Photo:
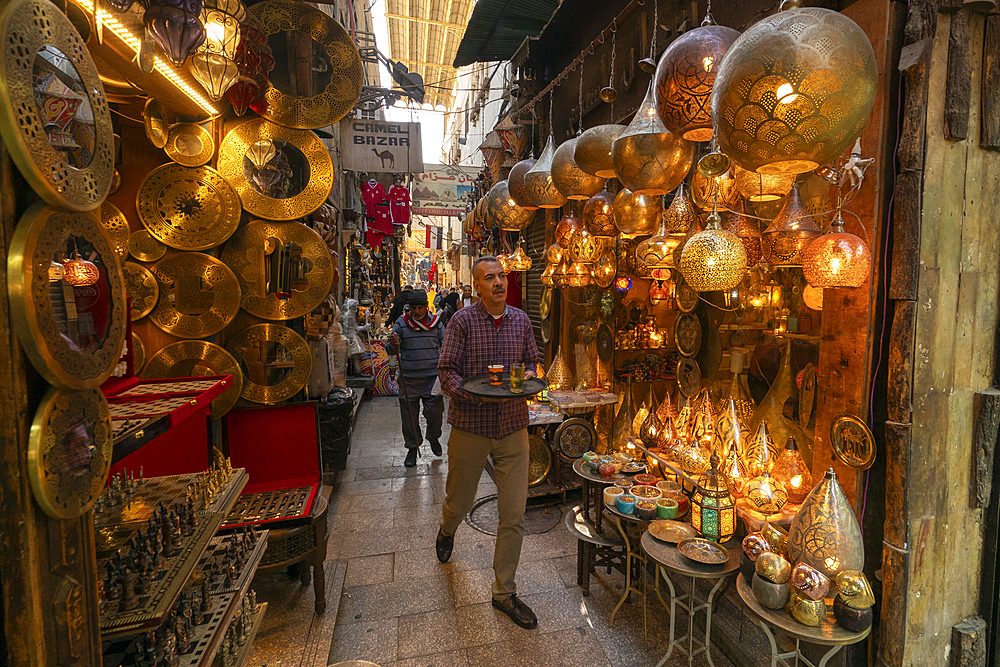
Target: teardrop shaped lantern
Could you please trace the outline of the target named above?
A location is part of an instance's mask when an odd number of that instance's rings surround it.
[[[565,249],[570,248],[573,238],[579,231],[583,229],[582,221],[577,217],[570,215],[564,215],[556,227],[555,234],[555,240],[558,245]]]
[[[840,486],[833,468],[829,468],[824,477],[809,494],[794,517],[790,526],[787,547],[790,558],[794,561],[808,563],[831,579],[835,579],[838,573],[845,570],[861,570],[864,565],[864,550],[860,526],[843,490]]]
[[[595,285],[602,288],[607,288],[611,286],[615,280],[617,273],[617,268],[616,253],[606,249],[593,265],[592,274],[593,280]]]
[[[616,175],[624,187],[638,194],[661,195],[674,190],[681,182],[691,168],[694,155],[694,144],[668,131],[660,119],[655,107],[653,85],[649,86],[645,97],[629,126],[612,144],[612,154]]]
[[[734,234],[721,228],[721,217],[713,211],[708,217],[708,225],[705,231],[695,234],[685,245],[681,255],[680,270],[689,286],[696,291],[717,291],[733,289],[741,282],[745,273],[747,261],[746,251],[740,239]]]
[[[816,288],[839,287],[859,287],[868,279],[871,265],[871,254],[867,245],[860,237],[845,231],[842,214],[838,211],[827,232],[811,242],[802,253],[802,264],[804,276],[810,285]]]
[[[551,173],[555,149],[554,137],[550,134],[542,152],[536,163],[525,175],[524,180],[526,192],[530,201],[540,208],[559,208],[565,204],[567,199],[555,186]]]
[[[529,271],[533,263],[531,259],[523,249],[523,235],[514,252],[508,258],[507,265],[510,271],[519,272]]]
[[[572,390],[574,385],[573,375],[568,365],[561,354],[561,348],[558,348],[555,356],[546,374],[548,385],[550,390]]]
[[[749,474],[755,478],[771,470],[776,459],[777,449],[770,436],[766,423],[762,421],[746,445],[744,460]]]
[[[566,278],[566,285],[573,287],[585,287],[589,285],[591,280],[591,270],[590,266],[579,261],[575,261],[568,267]]]
[[[240,39],[241,23],[245,17],[246,12],[240,0],[204,0],[201,16],[206,35],[205,40],[192,56],[190,63],[191,73],[214,101],[219,101],[236,79],[240,71],[235,61],[237,48]]]
[[[795,182],[795,175],[789,174],[760,174],[746,170],[734,164],[732,169],[738,193],[752,202],[760,202],[775,201],[787,195],[791,190]]]
[[[772,470],[773,477],[782,483],[788,495],[788,500],[795,504],[801,503],[813,487],[813,481],[810,470],[797,446],[794,437],[789,437],[785,447],[779,455]]]
[[[557,265],[552,263],[546,262],[546,266],[539,279],[542,284],[548,287],[552,287],[556,285],[553,275]]]
[[[206,31],[201,19],[202,5],[201,0],[157,0],[149,2],[143,14],[143,22],[148,32],[170,62],[177,67],[182,67],[188,56],[196,50],[206,40]]]
[[[576,163],[574,157],[577,141],[575,137],[562,143],[555,151],[552,162],[551,173],[553,182],[557,190],[569,200],[580,200],[587,199],[601,191],[604,187],[606,179],[595,176],[583,171]]]
[[[651,392],[651,404],[646,417],[642,423],[638,434],[639,438],[646,447],[651,448],[657,447],[659,442],[660,436],[663,426],[657,415],[657,405],[654,397]]]
[[[683,182],[678,187],[670,204],[665,211],[662,217],[662,221],[668,233],[684,235],[690,227],[697,214],[692,201]]]
[[[635,255],[636,263],[646,268],[646,274],[658,269],[671,269],[676,267],[674,259],[674,252],[683,239],[677,236],[670,235],[666,225],[667,213],[661,216],[660,226],[656,234],[640,242],[636,248]]]
[[[614,196],[605,189],[586,200],[583,211],[583,221],[585,226],[592,235],[599,237],[615,237],[619,231],[615,226],[613,210]]]
[[[571,264],[567,252],[562,258],[555,268],[552,274],[552,278],[556,286],[565,286],[567,282],[570,265]]]
[[[615,198],[613,209],[615,224],[622,237],[633,237],[650,235],[656,231],[662,211],[662,207],[659,198],[655,196],[638,194],[626,189],[622,189]]]
[[[663,123],[669,131],[691,142],[705,142],[711,140],[713,134],[710,101],[711,93],[719,67],[726,52],[739,36],[739,32],[729,27],[714,25],[708,16],[702,26],[686,32],[673,41],[660,58],[654,78],[657,110]]]
[[[762,244],[761,235],[756,222],[745,214],[744,204],[740,201],[736,206],[724,228],[739,237],[745,248],[747,256],[747,268],[757,265],[762,256]]]
[[[504,180],[497,183],[491,188],[486,197],[487,224],[496,225],[499,229],[509,231],[518,231],[530,225],[534,218],[534,212],[518,206],[510,196],[509,191],[508,181]]]
[[[508,190],[512,200],[519,206],[527,210],[536,210],[539,208],[530,197],[525,186],[525,177],[528,171],[533,168],[536,163],[536,159],[530,158],[518,162],[512,167],[508,175]]]
[[[612,158],[612,144],[625,130],[626,126],[618,124],[604,124],[585,130],[578,138],[575,148],[574,158],[578,166],[585,172],[601,178],[615,178],[616,174]]]
[[[712,210],[714,205],[721,209],[733,209],[741,200],[739,191],[736,186],[736,181],[731,171],[725,171],[720,176],[709,177],[702,174],[696,170],[692,176],[691,189],[691,194],[694,205],[704,211]]]
[[[764,256],[774,267],[788,267],[801,266],[803,250],[822,232],[803,204],[797,185],[793,184],[791,193],[777,216],[762,234]]]
[[[862,28],[842,13],[818,7],[790,8],[756,22],[731,45],[719,68],[711,96],[712,119],[720,149],[744,169],[764,174],[796,174],[812,171],[843,153],[859,136],[872,110],[878,78],[874,51]]]

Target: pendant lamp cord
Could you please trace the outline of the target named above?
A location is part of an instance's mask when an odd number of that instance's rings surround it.
[[[612,40],[611,69],[609,87],[613,88],[614,86],[615,67],[616,55],[616,25],[612,29]],[[611,101],[611,122],[615,124],[616,120],[614,106],[614,100]]]
[[[655,60],[657,55],[656,45],[657,41],[658,23],[658,8],[659,2],[658,0],[654,0],[654,11],[652,31],[651,51],[650,58]]]
[[[583,133],[582,124],[584,112],[583,105],[583,61],[581,61],[580,66],[579,88],[578,93],[578,103],[579,115],[578,130],[577,134],[579,135]]]

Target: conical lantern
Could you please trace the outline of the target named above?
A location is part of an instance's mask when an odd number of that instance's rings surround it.
[[[762,245],[761,236],[756,221],[746,216],[742,200],[736,205],[725,226],[726,230],[735,234],[743,243],[747,256],[747,268],[758,264],[762,256]]]
[[[551,173],[553,182],[557,190],[569,200],[581,200],[588,199],[603,189],[606,179],[592,175],[582,170],[575,161],[574,156],[578,138],[571,138],[560,145],[555,151],[552,162]]]
[[[523,237],[522,237],[513,253],[508,258],[508,267],[510,271],[519,272],[529,271],[533,263],[531,259],[523,249]]]
[[[652,234],[656,231],[662,212],[662,208],[659,197],[648,195],[637,194],[627,189],[622,189],[616,196],[614,201],[613,210],[615,225],[622,236],[627,237],[645,236]]]
[[[740,201],[741,195],[736,186],[736,180],[731,171],[726,171],[718,176],[708,177],[696,170],[692,176],[691,189],[691,194],[694,205],[704,211],[709,211],[716,207],[720,209],[733,209]]]
[[[585,226],[592,235],[599,237],[617,237],[618,231],[615,225],[613,210],[614,196],[605,189],[588,199],[584,206],[583,213],[583,221]]]
[[[692,201],[688,194],[683,181],[678,187],[669,207],[665,210],[662,219],[668,233],[684,235],[698,217]]]
[[[750,427],[752,431],[765,422],[772,438],[776,442],[785,442],[790,437],[794,437],[807,462],[812,460],[811,438],[802,430],[797,421],[788,420],[783,413],[785,402],[796,392],[795,376],[791,358],[791,340],[788,340],[776,377],[769,390],[755,411]],[[777,444],[772,444],[772,464],[778,453]]]
[[[702,401],[698,409],[694,415],[693,422],[692,437],[700,442],[707,448],[711,446],[715,432],[715,418],[708,390],[702,390]]]
[[[859,287],[869,278],[871,263],[871,253],[867,245],[860,237],[845,231],[843,219],[839,210],[828,231],[811,242],[802,253],[802,264],[804,276],[810,285],[817,288],[838,287]]]
[[[721,472],[726,479],[731,494],[736,498],[744,497],[744,487],[749,477],[746,466],[739,452],[739,447],[736,441],[732,441],[726,450],[726,454]]]
[[[778,215],[762,234],[764,256],[774,267],[788,267],[801,266],[803,251],[821,232],[814,219],[807,211],[802,201],[797,185],[793,184],[791,192]]]
[[[813,483],[811,472],[804,459],[799,451],[794,437],[789,437],[785,447],[778,457],[772,470],[773,477],[782,483],[788,495],[788,500],[796,504],[801,503],[812,489]]]
[[[713,453],[719,454],[724,460],[731,446],[735,444],[738,454],[742,459],[745,449],[745,443],[749,436],[748,428],[741,419],[733,399],[729,398],[724,402],[724,406],[715,422],[715,429],[711,447]]]
[[[681,257],[680,270],[689,286],[696,291],[715,291],[728,290],[737,286],[743,279],[747,263],[746,251],[740,239],[734,233],[722,229],[720,225],[721,217],[713,211],[708,217],[708,226],[705,231],[695,234],[684,246]]]
[[[805,173],[831,161],[850,147],[863,128],[873,107],[878,78],[874,51],[864,31],[843,13],[821,8],[791,8],[753,23],[732,45],[720,65],[711,96],[712,119],[721,150],[743,168],[760,173]]]
[[[777,455],[777,449],[770,436],[766,423],[761,422],[746,446],[744,457],[748,472],[751,476],[756,477],[768,471],[772,468]]]
[[[626,129],[625,125],[615,124],[606,124],[587,129],[578,138],[576,143],[574,157],[577,164],[584,172],[603,178],[616,178],[611,152],[613,143]]]
[[[724,55],[740,34],[734,29],[710,23],[711,19],[707,17],[706,24],[684,33],[673,41],[661,57],[656,69],[654,81],[658,114],[669,131],[693,142],[711,141],[713,135],[710,100],[713,84]]]
[[[555,150],[554,137],[550,134],[540,156],[535,164],[524,176],[525,189],[529,200],[535,205],[541,208],[559,208],[567,202],[567,198],[556,188],[552,178],[551,172]]]
[[[775,201],[784,197],[790,192],[795,181],[795,175],[789,174],[773,174],[765,175],[746,170],[734,164],[732,168],[737,191],[751,202],[762,202]]]
[[[649,413],[649,409],[644,400],[640,406],[633,419],[632,426],[632,432],[635,437],[640,437],[641,427]]]
[[[691,439],[693,415],[693,410],[690,403],[690,399],[686,398],[673,422],[676,430],[678,438],[686,442]]]
[[[832,580],[836,579],[838,573],[847,570],[861,570],[864,564],[864,550],[860,526],[843,490],[838,483],[835,471],[831,467],[804,501],[793,519],[790,527],[787,547],[790,558],[796,562],[805,562],[818,570]]]
[[[579,261],[574,261],[568,268],[566,276],[566,285],[573,287],[585,287],[589,285],[591,281],[591,271],[590,266]]]
[[[653,88],[651,84],[645,97],[628,128],[612,144],[612,155],[616,174],[623,186],[638,194],[662,195],[674,190],[682,181],[690,169],[693,161],[694,145],[667,130],[656,111]]]
[[[748,435],[756,406],[752,399],[744,388],[739,372],[734,371],[730,384],[726,399],[726,406],[731,401],[735,408],[738,420]]]
[[[551,287],[556,286],[554,275],[555,270],[558,265],[546,261],[546,266],[539,278],[541,283],[546,286]]]
[[[657,415],[661,423],[665,424],[669,421],[671,422],[676,418],[677,413],[672,401],[671,395],[668,390],[664,395],[664,397],[657,409]]]
[[[566,249],[570,248],[573,239],[577,233],[583,229],[583,225],[580,219],[571,215],[565,215],[560,221],[555,230],[555,240],[562,248]]]
[[[525,186],[525,175],[536,165],[536,159],[530,158],[518,162],[511,169],[508,175],[508,188],[511,199],[519,206],[527,210],[536,210],[539,208],[530,197]]]
[[[511,197],[509,191],[508,181],[504,180],[495,184],[486,195],[486,216],[487,224],[496,225],[500,230],[518,231],[530,225],[534,218],[534,213],[517,205]]]
[[[572,373],[568,365],[563,358],[561,354],[561,348],[559,348],[546,374],[549,390],[572,390],[574,385]]]
[[[665,213],[661,218],[660,226],[656,234],[644,240],[637,245],[635,253],[636,262],[644,267],[650,273],[658,269],[668,269],[675,268],[674,252],[683,239],[670,235],[665,222],[667,216]]]
[[[622,401],[612,425],[612,434],[610,452],[611,454],[628,451],[628,446],[632,444],[633,433],[632,426],[635,416],[631,387],[631,378],[629,378],[622,396]]]
[[[744,487],[744,496],[751,507],[762,514],[769,515],[779,512],[787,502],[788,496],[784,486],[768,472],[766,472],[749,480]]]

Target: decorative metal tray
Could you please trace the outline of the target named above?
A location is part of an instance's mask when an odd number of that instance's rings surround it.
[[[526,398],[541,392],[548,387],[546,380],[538,378],[528,378],[524,380],[522,393],[514,393],[510,391],[510,377],[505,375],[500,386],[490,384],[488,376],[480,376],[467,379],[462,384],[462,389],[475,396],[493,399],[507,399]]]

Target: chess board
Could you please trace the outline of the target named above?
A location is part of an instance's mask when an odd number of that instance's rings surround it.
[[[210,389],[220,382],[219,378],[198,380],[181,380],[161,382],[140,383],[119,393],[115,394],[115,398],[144,396],[149,395],[160,395],[190,392],[200,393]]]
[[[257,524],[265,522],[288,520],[308,516],[310,509],[308,505],[312,497],[313,485],[244,494],[236,502],[225,521],[225,528],[247,524]]]
[[[114,401],[108,402],[112,419],[123,419],[148,417],[167,414],[190,404],[197,399],[199,393],[187,393],[189,394],[144,400],[117,400],[121,396],[116,396]]]
[[[256,542],[237,578],[231,586],[225,586],[223,581],[213,581],[210,585],[209,590],[212,595],[238,591],[243,592],[247,591],[261,559],[267,546],[267,539],[269,531],[264,530],[256,532]],[[221,557],[225,554],[228,544],[234,535],[226,535],[213,538],[199,563],[199,571],[212,559]]]
[[[228,664],[235,665],[244,665],[249,658],[252,652],[254,639],[260,627],[265,612],[267,608],[267,602],[258,603],[258,610],[253,622],[251,630],[247,641],[240,649],[235,658]],[[280,663],[275,663],[273,667],[280,667]]]

